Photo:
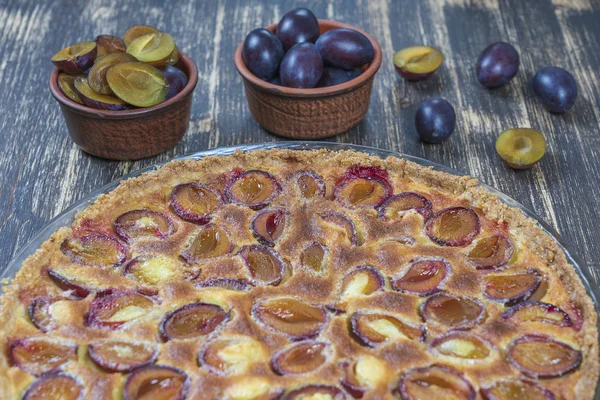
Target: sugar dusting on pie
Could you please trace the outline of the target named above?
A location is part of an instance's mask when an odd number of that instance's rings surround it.
[[[14,280],[5,286],[0,311],[0,336],[5,350],[0,354],[0,399],[229,399],[233,400],[448,399],[592,399],[599,372],[597,314],[579,278],[557,243],[533,222],[482,189],[471,178],[448,175],[395,158],[384,160],[356,152],[265,150],[197,160],[174,161],[156,170],[125,182],[80,213],[71,227],[61,228],[25,262]]]

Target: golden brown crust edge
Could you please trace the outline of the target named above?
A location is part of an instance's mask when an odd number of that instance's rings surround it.
[[[307,161],[312,158],[326,156],[342,165],[368,164],[396,168],[405,177],[451,193],[456,196],[470,200],[473,205],[482,209],[490,219],[507,223],[513,233],[518,232],[531,244],[531,250],[554,267],[561,277],[562,282],[574,295],[581,305],[584,314],[582,351],[586,356],[580,368],[583,372],[583,378],[576,385],[576,399],[594,399],[594,393],[600,372],[600,360],[598,356],[598,340],[597,315],[594,305],[573,265],[569,263],[564,252],[557,242],[541,228],[537,222],[526,216],[518,209],[510,207],[504,203],[495,195],[478,186],[476,179],[466,176],[462,177],[437,171],[430,167],[424,167],[409,161],[391,157],[385,159],[350,150],[344,150],[333,152],[325,149],[317,150],[296,150],[272,149],[247,152],[238,151],[233,155],[241,165],[251,160],[261,159],[267,162],[295,159]],[[17,294],[22,285],[26,284],[55,249],[55,243],[60,241],[70,233],[71,227],[64,227],[55,232],[36,252],[24,261],[21,268],[11,282],[2,282],[3,293],[0,297],[0,337],[5,337],[12,329],[14,319],[9,311],[19,304]],[[100,211],[104,204],[136,188],[161,181],[163,177],[174,174],[184,168],[207,169],[212,165],[225,163],[229,156],[211,156],[198,160],[179,160],[168,163],[160,168],[122,182],[119,186],[109,193],[100,196],[91,205],[76,216],[77,220],[88,214]],[[8,378],[4,372],[9,365],[3,350],[0,354],[0,393],[7,393],[9,389]]]

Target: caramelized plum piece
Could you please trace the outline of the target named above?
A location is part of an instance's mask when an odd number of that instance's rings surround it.
[[[174,231],[174,225],[170,218],[164,214],[159,212],[147,209],[139,209],[126,212],[117,217],[114,223],[114,229],[119,237],[128,242],[133,239],[146,238],[154,238],[163,239],[171,235]]]
[[[194,338],[207,335],[219,328],[230,319],[230,314],[217,305],[200,302],[185,305],[167,314],[160,323],[160,334],[163,341],[167,341],[173,339],[185,339]]]
[[[506,264],[512,257],[514,250],[511,242],[506,236],[500,235],[479,239],[473,248],[469,251],[468,256],[469,260],[473,263],[478,270],[497,270]]]
[[[212,278],[202,281],[195,283],[195,286],[201,288],[218,288],[241,292],[251,290],[254,286],[252,283],[246,280],[240,279],[230,278],[219,277],[215,278]]]
[[[207,342],[201,349],[198,356],[198,364],[212,373],[220,376],[235,375],[243,374],[251,365],[262,361],[265,354],[262,345],[254,339],[246,336],[234,336],[232,337],[220,338]]]
[[[514,340],[509,346],[507,350],[508,360],[526,376],[538,379],[554,378],[563,376],[577,369],[581,363],[582,359],[582,353],[565,343],[553,339],[547,336],[537,335],[524,335]]]
[[[62,93],[70,99],[76,103],[83,104],[83,103],[78,94],[75,88],[74,83],[75,79],[80,75],[72,75],[64,73],[60,73],[58,77],[58,85]]]
[[[51,59],[55,66],[64,72],[71,74],[77,74],[82,73],[89,69],[92,66],[97,54],[97,46],[95,42],[88,41],[84,41],[62,49],[53,55]]]
[[[264,208],[281,193],[281,187],[274,176],[267,172],[259,170],[251,170],[242,173],[234,178],[226,187],[225,193],[230,202],[240,205],[249,207],[254,210],[258,210]]]
[[[319,215],[322,220],[327,223],[331,224],[340,228],[344,230],[347,238],[353,246],[359,245],[358,234],[354,222],[343,214],[335,212],[327,212]]]
[[[376,357],[369,355],[362,355],[355,359],[341,361],[339,365],[344,372],[344,376],[340,381],[341,384],[352,397],[357,398],[362,398],[369,388],[378,384],[386,377],[387,372],[384,363]]]
[[[314,384],[312,385],[306,385],[292,390],[285,394],[281,398],[281,400],[301,400],[318,399],[345,400],[347,397],[342,390],[334,386],[322,384]]]
[[[496,141],[496,151],[503,161],[510,167],[514,169],[524,169],[531,168],[543,158],[546,150],[546,141],[542,133],[534,129],[528,128],[513,128],[502,132],[498,137]]]
[[[488,342],[474,334],[462,331],[452,331],[448,333],[434,338],[429,345],[429,349],[443,355],[462,359],[475,360],[487,358],[491,353],[491,346]]]
[[[181,370],[175,367],[159,365],[150,365],[135,370],[127,378],[123,390],[124,400],[148,400],[152,399],[159,400],[183,400],[187,397],[190,387],[190,381],[188,376]]]
[[[74,79],[74,86],[79,97],[85,106],[96,109],[116,111],[127,109],[127,104],[119,98],[111,95],[104,95],[97,93],[90,87],[86,76],[80,75]]]
[[[480,301],[476,299],[463,296],[452,295],[447,293],[438,293],[427,299],[421,306],[421,315],[426,322],[432,322],[455,329],[469,329],[482,322],[486,314],[486,310],[484,304]]]
[[[255,237],[262,243],[266,245],[272,245],[283,235],[286,225],[287,219],[291,216],[289,212],[283,209],[267,209],[256,213],[251,222],[251,228]]]
[[[475,212],[471,209],[462,207],[454,207],[442,210],[436,213],[429,218],[425,225],[426,233],[431,240],[441,246],[467,246],[480,233],[480,223],[479,218]]]
[[[297,375],[311,372],[317,369],[327,362],[328,358],[328,343],[309,340],[295,343],[275,353],[271,360],[271,366],[274,372],[279,375]]]
[[[175,49],[175,42],[170,34],[163,32],[152,32],[140,36],[136,38],[127,45],[127,53],[132,55],[139,61],[147,63],[159,62],[168,58]]]
[[[22,400],[82,400],[85,395],[85,390],[81,383],[73,376],[69,374],[61,372],[55,372],[41,375],[37,380],[32,383],[23,395]]]
[[[310,338],[319,334],[325,327],[329,319],[327,312],[320,306],[312,305],[293,298],[276,298],[256,302],[252,309],[252,314],[255,320],[262,322],[265,326],[274,331],[284,333],[292,340],[300,340]]]
[[[204,226],[192,240],[186,249],[182,252],[181,256],[188,262],[193,263],[206,259],[218,257],[228,254],[233,250],[233,246],[226,231],[222,228],[211,224],[209,224]]]
[[[95,298],[90,304],[88,313],[85,317],[85,325],[98,328],[105,328],[116,329],[126,323],[146,315],[154,306],[154,301],[145,296],[135,292],[122,292],[120,293],[113,293],[103,296]]]
[[[170,204],[176,214],[186,221],[192,222],[201,225],[207,224],[210,220],[212,215],[223,203],[223,199],[220,193],[208,186],[198,183],[193,182],[177,185],[173,190],[171,197]]]
[[[123,274],[147,285],[159,285],[179,278],[183,278],[185,273],[181,268],[180,263],[174,259],[160,255],[155,257],[139,256],[125,264],[123,270]]]
[[[323,272],[325,269],[325,264],[326,258],[329,253],[328,248],[320,242],[315,241],[308,244],[302,251],[300,255],[300,265],[305,268],[307,268],[317,273]]]
[[[30,319],[35,326],[42,332],[46,333],[56,328],[56,322],[51,312],[51,306],[54,300],[47,298],[38,298],[33,301],[30,305],[28,309]]]
[[[266,246],[260,245],[247,245],[242,247],[238,253],[243,260],[246,266],[254,284],[269,285],[278,285],[282,280],[285,270],[285,262],[276,251]]]
[[[75,300],[79,300],[85,298],[94,290],[84,285],[85,283],[78,281],[76,277],[67,277],[62,275],[51,268],[48,268],[47,271],[48,275],[51,279],[60,289],[64,291],[69,292],[68,298]]]
[[[555,400],[554,394],[547,389],[533,382],[526,380],[503,380],[494,382],[492,385],[481,387],[481,394],[484,400]]]
[[[139,107],[148,107],[156,105],[162,102],[165,98],[167,94],[168,88],[165,78],[161,71],[151,65],[141,62],[122,62],[111,67],[106,74],[106,78],[110,88],[118,98],[129,104]]]
[[[356,178],[345,182],[336,188],[334,197],[343,204],[350,207],[355,207],[374,208],[378,207],[389,197],[390,193],[386,185],[376,179],[370,178]]]
[[[152,33],[159,33],[159,30],[151,26],[145,25],[135,25],[128,28],[125,32],[123,38],[125,45],[127,46],[136,39],[144,35]]]
[[[29,374],[37,376],[57,369],[71,360],[76,360],[78,347],[76,343],[63,340],[55,340],[42,337],[30,337],[16,340],[9,345],[9,356],[12,364]]]
[[[430,216],[432,208],[432,203],[425,197],[419,194],[412,192],[403,192],[387,199],[379,208],[378,213],[379,218],[383,220],[400,220],[407,212],[412,211],[416,212],[423,216],[426,220]]]
[[[101,342],[90,343],[88,350],[89,357],[101,368],[109,372],[114,372],[127,373],[132,371],[137,368],[154,363],[158,356],[159,352],[158,348],[155,344],[143,342],[107,341]]]
[[[503,303],[509,307],[529,299],[539,286],[543,278],[540,272],[536,270],[528,270],[528,271],[516,274],[504,275],[489,275],[484,277],[484,295],[488,298]]]
[[[348,272],[343,278],[341,288],[341,297],[367,296],[377,291],[384,289],[385,284],[385,280],[380,271],[373,267],[367,265],[358,267],[353,270]]]
[[[109,267],[120,265],[125,258],[126,254],[126,249],[119,241],[112,237],[104,234],[93,234],[81,237],[65,239],[61,245],[61,251],[74,263],[88,266]]]
[[[526,322],[537,322],[565,327],[571,327],[573,324],[568,314],[557,306],[551,304],[538,301],[524,301],[512,307],[501,316],[504,318],[511,318],[521,323]]]
[[[97,56],[96,60],[105,55],[117,52],[126,52],[126,46],[124,42],[120,37],[111,35],[98,35],[95,40],[98,48],[97,52]]]
[[[374,208],[378,207],[394,192],[389,180],[388,172],[378,167],[366,167],[356,166],[348,169],[338,182],[334,194],[335,198],[343,204],[347,206],[354,207]]]
[[[450,264],[446,260],[439,258],[425,258],[412,261],[404,273],[394,278],[390,278],[390,283],[393,289],[398,291],[412,293],[422,296],[427,296],[440,291],[443,284],[452,271]]]
[[[180,69],[172,65],[167,65],[162,71],[164,77],[168,85],[168,89],[167,94],[164,101],[168,100],[174,97],[179,93],[187,86],[188,80],[187,75]],[[168,61],[169,64],[173,61]],[[176,62],[171,63],[176,65]]]
[[[108,69],[119,63],[126,62],[133,62],[137,60],[132,56],[122,51],[119,51],[104,55],[98,59],[90,70],[87,78],[90,88],[98,94],[109,95],[115,94],[113,92],[108,84],[106,76]]]
[[[301,171],[292,176],[292,183],[297,189],[302,197],[306,199],[311,199],[317,197],[325,197],[326,191],[326,185],[322,177],[316,173],[312,171]]]
[[[424,328],[404,322],[393,316],[377,313],[372,313],[356,312],[350,318],[350,325],[351,333],[357,341],[363,345],[374,348],[389,341],[404,340],[408,339],[421,341],[424,340],[425,334]]]
[[[401,50],[395,53],[393,60],[395,68],[399,75],[409,81],[418,81],[426,79],[430,76],[442,65],[444,58],[443,53],[437,49],[427,46],[413,46]]]
[[[401,376],[398,386],[398,390],[403,400],[419,400],[423,399],[434,400],[442,400],[446,399],[459,400],[474,400],[476,395],[474,388],[468,380],[459,372],[449,367],[441,365],[433,365],[429,367],[415,368],[407,371]]]

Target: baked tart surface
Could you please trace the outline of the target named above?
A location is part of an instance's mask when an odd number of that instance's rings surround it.
[[[224,156],[171,162],[156,170],[126,181],[81,212],[70,227],[61,228],[26,261],[14,279],[4,286],[0,314],[0,399],[254,399],[258,400],[421,399],[593,399],[599,369],[597,315],[583,284],[558,244],[533,222],[478,186],[475,179],[450,175],[392,157],[384,160],[352,151],[263,150]]]

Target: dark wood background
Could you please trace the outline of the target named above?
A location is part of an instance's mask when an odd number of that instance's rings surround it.
[[[94,189],[139,168],[186,153],[228,145],[282,140],[259,127],[248,112],[241,82],[233,63],[234,48],[251,29],[278,21],[285,12],[300,5],[312,9],[318,17],[343,21],[367,30],[380,42],[384,55],[382,67],[376,77],[369,113],[360,126],[331,140],[375,146],[423,157],[478,177],[527,206],[558,230],[584,262],[595,270],[595,283],[599,283],[600,223],[600,0],[341,0],[317,1],[199,0],[195,1],[99,0],[0,0],[0,268],[4,267],[18,249],[55,215]],[[160,156],[135,162],[111,162],[86,155],[70,141],[60,109],[48,91],[47,80],[52,68],[50,56],[64,46],[102,34],[122,34],[127,27],[143,22],[172,33],[180,49],[191,55],[197,64],[200,77],[196,90],[189,132],[180,144]],[[548,140],[548,153],[534,169],[517,172],[506,167],[493,150],[497,134],[511,127],[532,127],[540,130]],[[579,96],[574,108],[564,115],[549,114],[533,96],[528,84],[537,69],[553,64],[572,72],[579,85]],[[490,92],[478,84],[473,69],[478,55],[489,43],[501,40],[513,43],[521,54],[521,69],[509,86]],[[414,128],[414,113],[419,102],[431,96],[443,96],[454,105],[458,117],[456,131],[450,140],[438,146],[421,143]],[[429,80],[419,83],[406,83],[395,74],[391,58],[396,50],[420,43],[439,47],[447,57],[441,69]]]

